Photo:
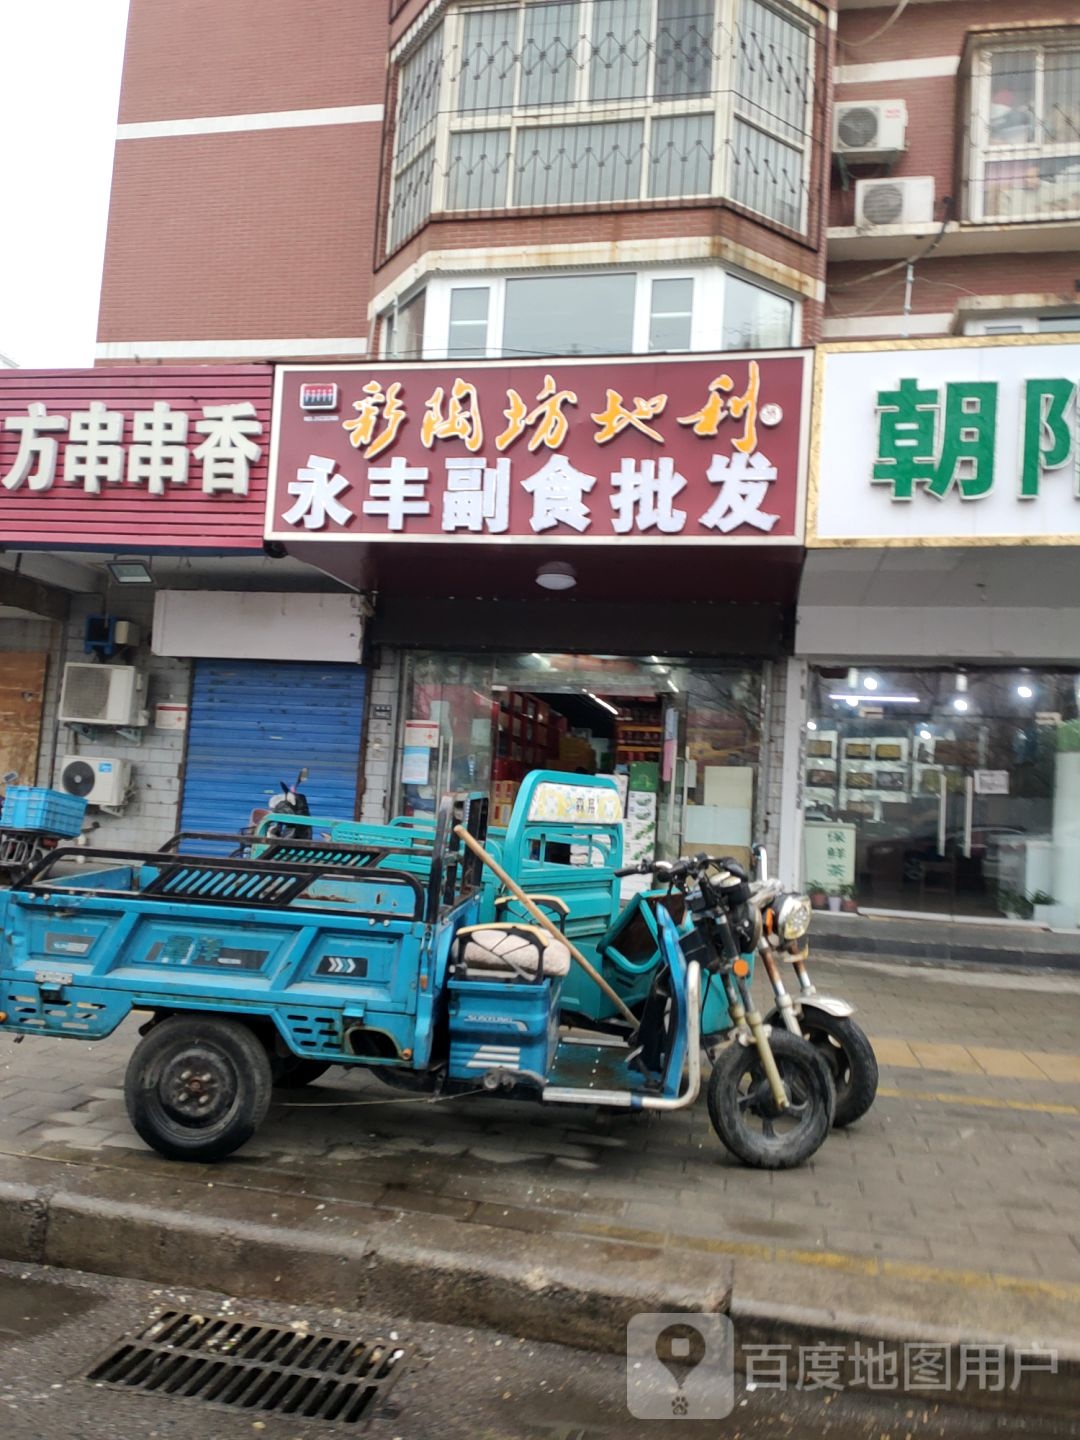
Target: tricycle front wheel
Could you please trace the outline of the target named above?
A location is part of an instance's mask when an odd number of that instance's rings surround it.
[[[829,1134],[835,1106],[835,1091],[829,1065],[807,1041],[782,1030],[772,1030],[770,1044],[790,1104],[786,1109],[776,1107],[761,1058],[754,1046],[734,1041],[720,1054],[710,1076],[707,1093],[709,1116],[719,1138],[738,1159],[755,1168],[784,1169],[800,1165],[817,1151]]]
[[[143,1140],[166,1158],[207,1162],[225,1158],[249,1140],[267,1113],[272,1093],[271,1063],[264,1047],[249,1027],[234,1021],[175,1015],[152,1028],[131,1056],[125,1079],[125,1099],[131,1124]]]
[[[869,1040],[857,1022],[849,1017],[835,1017],[821,1011],[805,1009],[800,1024],[803,1035],[824,1058],[832,1073],[836,1092],[836,1107],[833,1123],[835,1128],[843,1128],[860,1119],[872,1106],[876,1097],[879,1075],[877,1060]]]

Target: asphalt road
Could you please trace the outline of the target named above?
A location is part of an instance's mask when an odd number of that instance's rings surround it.
[[[587,1440],[681,1440],[747,1440],[764,1435],[797,1440],[930,1440],[930,1436],[963,1440],[1028,1435],[1043,1440],[1073,1440],[1080,1435],[1080,1421],[1047,1422],[930,1405],[923,1407],[884,1396],[824,1396],[820,1394],[736,1391],[736,1409],[728,1419],[709,1421],[635,1421],[626,1413],[624,1360],[529,1342],[484,1331],[395,1322],[369,1315],[251,1302],[82,1274],[0,1264],[0,1434],[12,1440],[305,1440],[351,1435],[380,1440]],[[210,1316],[248,1317],[267,1324],[396,1340],[407,1352],[399,1380],[366,1426],[328,1424],[232,1411],[200,1402],[120,1392],[88,1383],[81,1376],[122,1337],[139,1332],[168,1308]]]

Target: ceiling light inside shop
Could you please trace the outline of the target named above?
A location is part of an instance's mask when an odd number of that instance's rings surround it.
[[[587,689],[582,692],[598,705],[618,717],[621,714],[619,710],[601,697]]]
[[[154,583],[153,577],[147,564],[140,561],[115,561],[107,563],[107,567],[115,583],[125,585],[142,585]]]
[[[962,696],[956,696],[952,702],[954,710],[960,713],[966,713],[969,709],[969,701]]]
[[[806,726],[807,730],[812,731],[816,731],[818,727],[817,722],[813,720],[808,721]]]
[[[850,706],[855,707],[861,704],[866,704],[875,706],[883,704],[909,704],[918,703],[918,697],[914,695],[891,695],[875,694],[871,696],[850,695],[844,692],[833,692],[829,694],[829,700],[846,702]]]
[[[875,676],[868,676],[864,678],[863,683],[864,688],[869,691],[876,691],[879,686],[879,682]]]
[[[1025,700],[1033,698],[1034,694],[1033,688],[1027,684],[1021,683],[1016,688],[1016,692],[1018,697]]]
[[[919,738],[925,741],[930,741],[933,737],[931,730],[929,728],[924,726],[918,731]]]
[[[565,562],[547,562],[539,567],[536,577],[537,585],[550,591],[562,591],[574,588],[577,582],[576,573],[572,566]]]

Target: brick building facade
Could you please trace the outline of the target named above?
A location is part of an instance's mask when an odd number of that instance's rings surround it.
[[[823,336],[829,339],[1027,332],[1078,328],[1080,312],[1075,257],[1080,233],[1080,14],[1051,0],[1031,0],[1020,9],[997,0],[946,0],[932,5],[915,0],[911,7],[844,5],[840,7],[834,100],[840,154],[834,169],[830,210],[828,292]],[[899,103],[907,117],[900,136],[860,134],[887,123],[887,111]]]

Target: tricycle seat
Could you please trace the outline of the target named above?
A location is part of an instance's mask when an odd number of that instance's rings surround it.
[[[492,979],[536,978],[538,972],[546,978],[563,979],[570,970],[570,953],[568,947],[539,926],[494,922],[462,928],[458,931],[451,959],[469,975],[477,974],[477,978]]]

